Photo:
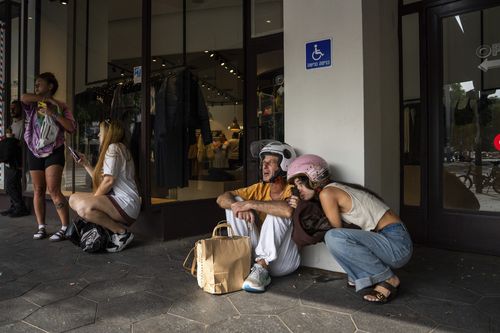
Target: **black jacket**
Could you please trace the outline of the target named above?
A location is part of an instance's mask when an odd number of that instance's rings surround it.
[[[156,181],[158,186],[168,188],[187,187],[190,173],[190,164],[188,160],[189,145],[196,143],[195,130],[200,128],[204,143],[208,144],[212,142],[208,111],[202,94],[197,82],[189,71],[185,69],[179,69],[164,79],[157,90],[155,103],[156,107],[154,126],[154,140]]]

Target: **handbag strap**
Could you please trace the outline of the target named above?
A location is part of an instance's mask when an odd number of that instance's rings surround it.
[[[226,220],[221,220],[223,221],[219,221],[216,226],[213,230],[212,237],[213,238],[217,236],[217,230],[224,228],[226,228],[228,231],[228,236],[231,237],[232,237],[233,233],[233,230],[231,226]]]
[[[183,267],[186,271],[190,272],[192,276],[196,277],[196,252],[194,251],[196,246],[192,248],[186,257],[183,263]],[[193,253],[193,258],[192,260],[191,267],[188,266],[187,263],[190,257],[191,257],[191,253]]]

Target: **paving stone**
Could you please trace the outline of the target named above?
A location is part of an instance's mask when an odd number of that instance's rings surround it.
[[[284,295],[276,294],[270,290],[263,293],[254,293],[240,292],[231,294],[229,298],[233,304],[241,314],[270,315],[276,315],[284,312],[298,305],[299,303],[298,297],[282,296]]]
[[[236,310],[227,298],[209,294],[207,293],[200,293],[202,294],[189,295],[175,302],[170,309],[169,313],[206,324],[212,324],[238,314]]]
[[[70,280],[64,280],[54,281],[47,283],[43,283],[31,290],[22,297],[38,305],[43,306],[70,297],[75,296],[89,284],[83,279],[72,279]]]
[[[366,302],[362,301],[361,296],[355,294],[354,290],[347,290],[345,286],[346,282],[345,280],[337,280],[323,283],[317,282],[300,294],[301,304],[332,311],[336,311],[344,313],[352,313],[362,308],[367,305]]]
[[[42,330],[23,322],[15,322],[17,323],[7,324],[9,325],[0,326],[0,332],[5,333],[39,333],[46,332]]]
[[[89,268],[86,272],[80,276],[90,283],[107,280],[117,280],[122,278],[126,276],[131,268],[131,266],[119,263],[113,262],[112,263],[100,266],[99,268],[93,267]]]
[[[23,319],[39,308],[39,307],[23,299],[19,298],[12,299],[0,302],[0,326],[18,321]]]
[[[441,325],[455,327],[476,332],[482,331],[487,332],[491,324],[491,320],[488,315],[477,310],[474,306],[455,302],[437,300],[416,296],[408,301],[408,306],[413,310],[417,312],[421,315],[426,316]]]
[[[131,294],[136,292],[143,291],[149,288],[151,279],[147,278],[143,279],[139,278],[124,278],[116,280],[108,280],[92,283],[80,293],[80,296],[84,297],[97,302],[102,301],[106,301],[112,298],[123,296],[127,294]]]
[[[40,283],[35,281],[30,281],[22,282],[17,280],[0,285],[0,301],[18,297],[21,296],[38,285]]]
[[[176,332],[189,332],[191,333],[204,332],[206,325],[201,323],[176,316],[169,314],[162,314],[162,315],[151,318],[137,322],[133,324],[133,333],[153,333]]]
[[[314,270],[307,268],[299,268],[295,273],[282,277],[272,277],[272,283],[269,287],[269,291],[280,294],[293,296],[300,293],[315,283],[315,278],[318,278],[321,274],[318,270]],[[324,274],[329,274],[329,272],[324,272]]]
[[[431,283],[429,283],[430,280],[424,280],[414,276],[401,281],[401,288],[405,288],[405,290],[409,290],[413,293],[419,295],[438,299],[462,302],[465,303],[474,304],[482,297],[478,294],[470,291],[459,286],[450,284],[449,282],[437,281],[435,280]]]
[[[86,325],[66,332],[71,333],[132,333],[131,324],[123,324],[117,325],[112,323],[102,322],[95,322],[97,323]]]
[[[432,329],[432,333],[466,333],[466,332],[470,333],[471,331],[459,329],[459,328],[444,326],[439,326],[433,330]]]
[[[65,331],[90,324],[94,322],[96,312],[97,304],[79,297],[74,297],[45,306],[38,310],[25,319],[26,322],[50,332],[61,332]]]
[[[481,299],[477,305],[477,308],[482,312],[489,314],[492,319],[498,322],[500,322],[500,297],[483,297],[485,298]]]
[[[128,294],[124,296],[113,298],[106,302],[103,301],[99,303],[97,315],[97,320],[100,321],[122,323],[132,323],[162,314],[167,313],[172,303],[172,302],[159,296],[143,292],[139,292],[132,294]]]
[[[285,312],[280,315],[279,316],[288,327],[294,332],[308,332],[312,333],[317,332],[317,333],[332,332],[354,332],[356,329],[349,315],[332,312],[308,307],[302,306]]]
[[[390,332],[398,333],[399,332],[403,333],[410,332],[429,332],[438,325],[431,320],[410,309],[405,306],[390,303],[382,305],[376,304],[370,304],[352,315],[354,321],[359,329],[374,333],[377,332],[386,333],[390,327]]]
[[[89,269],[84,267],[72,264],[64,265],[58,265],[54,264],[53,266],[49,265],[43,268],[38,268],[27,274],[18,279],[20,281],[45,281],[43,282],[71,279],[78,279]]]
[[[452,284],[460,287],[468,289],[486,296],[500,296],[500,270],[491,271],[491,270],[486,271],[484,270],[476,270],[473,272],[469,272],[461,273],[458,278],[452,279]]]
[[[175,273],[169,273],[163,278],[156,279],[152,279],[147,290],[149,292],[169,299],[174,301],[184,297],[188,295],[193,295],[206,293],[197,285],[197,279],[189,275],[184,272],[177,272]]]
[[[236,332],[241,333],[267,333],[271,332],[276,333],[290,333],[290,332],[277,316],[266,316],[244,315],[239,315],[237,316],[232,316],[231,318],[209,326],[206,332],[228,333],[232,333]]]
[[[21,263],[9,260],[10,258],[7,259],[0,264],[0,284],[3,283],[12,281],[22,276],[27,274],[32,271],[32,268]]]

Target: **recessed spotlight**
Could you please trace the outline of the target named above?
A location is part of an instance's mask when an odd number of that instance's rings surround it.
[[[271,23],[271,20],[266,20],[266,23]]]
[[[206,50],[205,49],[204,53],[208,53],[210,51]]]
[[[210,56],[210,57],[214,57],[215,55],[215,53],[211,53]]]
[[[68,2],[63,0],[62,0],[59,2],[63,5],[67,5]]]
[[[32,20],[33,19],[30,15],[28,18],[28,20]]]
[[[228,72],[233,73],[235,71],[232,69]]]
[[[220,65],[223,66],[225,65],[225,62],[221,61]]]
[[[152,59],[153,62],[156,62],[157,60],[154,56]]]

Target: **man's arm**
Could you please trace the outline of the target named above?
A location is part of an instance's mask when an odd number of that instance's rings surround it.
[[[251,201],[236,202],[231,205],[231,208],[234,212],[254,210],[260,212],[271,215],[288,218],[291,218],[294,210],[292,207],[290,207],[286,201],[277,200],[271,201],[261,201],[249,200]]]
[[[219,196],[216,201],[219,206],[224,209],[231,209],[231,205],[236,202],[234,193],[231,191],[227,191]]]

